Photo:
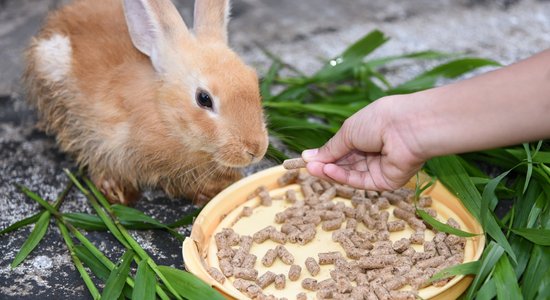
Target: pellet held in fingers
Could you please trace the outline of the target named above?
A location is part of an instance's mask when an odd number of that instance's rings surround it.
[[[316,276],[320,271],[320,267],[313,257],[309,257],[305,260],[305,264],[306,268],[308,271],[312,276]]]
[[[307,164],[302,158],[294,158],[292,159],[288,159],[283,161],[283,167],[288,170],[293,169],[305,168]]]

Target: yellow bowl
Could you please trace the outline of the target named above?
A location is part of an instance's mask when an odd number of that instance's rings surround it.
[[[190,237],[184,239],[182,251],[186,269],[200,278],[221,292],[229,299],[244,299],[248,298],[234,288],[228,279],[223,285],[216,281],[207,273],[206,267],[211,265],[217,267],[217,259],[215,255],[215,244],[213,240],[213,235],[224,227],[231,226],[237,219],[243,206],[258,206],[258,199],[247,200],[247,196],[259,186],[264,185],[270,190],[275,192],[279,187],[276,180],[287,171],[281,166],[276,166],[262,171],[245,178],[228,187],[207,204],[194,222]],[[454,217],[461,225],[463,230],[474,233],[481,233],[482,229],[480,225],[456,197],[443,187],[441,183],[437,182],[423,193],[433,198],[433,207],[442,218]],[[444,286],[439,288],[431,286],[421,290],[419,295],[426,299],[456,299],[464,292],[474,277],[461,275],[455,277]],[[465,251],[465,262],[478,260],[482,254],[485,243],[484,234],[467,239]],[[259,230],[265,225],[258,224],[252,232]],[[408,186],[414,188],[414,183],[412,179]]]

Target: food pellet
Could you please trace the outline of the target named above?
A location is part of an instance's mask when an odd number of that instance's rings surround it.
[[[351,199],[353,196],[355,189],[351,187],[338,184],[334,185],[334,186],[336,189],[336,193],[338,197],[341,197],[347,199]]]
[[[277,181],[279,185],[279,186],[283,187],[296,182],[300,173],[300,171],[298,170],[289,170],[282,175],[284,176],[279,177]]]
[[[289,270],[288,275],[289,280],[294,281],[298,280],[301,274],[301,270],[302,268],[298,265],[294,264],[292,265],[291,265]]]
[[[296,296],[296,300],[307,300],[307,296],[306,293],[302,292],[298,293]]]
[[[302,158],[294,158],[292,159],[287,159],[283,161],[283,167],[288,170],[293,169],[305,168],[307,164]]]
[[[280,245],[276,247],[276,249],[278,256],[284,264],[291,265],[294,263],[294,257],[284,246]]]
[[[244,206],[242,210],[240,216],[243,217],[247,217],[251,216],[253,212],[253,208],[248,206]]]
[[[317,299],[333,299],[334,297],[333,298],[334,289],[326,289],[320,288],[322,289],[318,289],[316,295]]]
[[[376,204],[379,208],[380,209],[388,209],[390,206],[390,204],[387,198],[383,197],[379,197],[376,203]]]
[[[430,268],[434,268],[439,266],[440,265],[445,262],[445,257],[443,256],[436,256],[425,260],[421,260],[417,262],[415,266],[422,269]]]
[[[270,271],[267,271],[257,279],[256,282],[262,289],[264,289],[275,281],[276,274]]]
[[[402,220],[394,220],[396,221],[391,221],[387,223],[387,230],[390,232],[395,232],[404,230],[406,225],[406,222]]]
[[[229,277],[233,275],[233,267],[229,259],[222,259],[219,261],[219,265],[222,272],[226,277]]]
[[[316,280],[312,278],[305,278],[301,283],[302,288],[312,291],[316,291],[318,287],[317,286],[317,280]]]
[[[401,253],[408,249],[410,245],[410,240],[405,238],[402,238],[402,239],[395,241],[392,247],[395,252]]]
[[[418,206],[425,208],[426,207],[430,207],[432,204],[432,198],[430,196],[422,195],[418,200]]]
[[[373,284],[372,287],[378,299],[383,300],[390,300],[391,298],[390,294],[386,288],[384,288],[384,286],[380,284]]]
[[[286,234],[276,230],[274,230],[270,232],[269,238],[273,241],[280,244],[285,244],[286,242]]]
[[[253,281],[256,280],[256,279],[258,275],[258,271],[254,269],[248,269],[239,267],[235,267],[237,268],[234,268],[233,275],[236,278],[240,278]]]
[[[341,253],[338,251],[334,251],[330,252],[318,253],[319,263],[319,265],[323,265],[334,264],[338,258],[342,257]],[[311,259],[316,263],[314,259],[312,257]],[[307,264],[307,259],[306,262]]]
[[[313,190],[316,194],[320,194],[322,193],[324,189],[320,182],[313,182],[311,185],[311,186]]]
[[[227,247],[227,248],[220,249],[216,254],[218,258],[218,259],[222,259],[226,258],[231,259],[235,254],[235,250],[231,248]]]
[[[322,224],[322,229],[325,231],[332,231],[340,228],[341,227],[344,220],[343,218],[339,218],[337,219],[333,219],[324,221]]]
[[[263,206],[271,206],[272,204],[272,199],[268,191],[261,191],[258,196],[260,197],[260,204]]]
[[[306,257],[305,264],[306,268],[308,271],[312,276],[316,276],[320,271],[320,267],[313,257],[309,257],[307,259]]]
[[[253,298],[257,297],[261,292],[261,288],[255,284],[252,284],[247,287],[245,292],[244,292],[248,297]]]
[[[391,299],[396,300],[413,300],[417,299],[415,293],[411,291],[390,291],[390,295]]]
[[[297,201],[296,192],[295,190],[290,189],[285,192],[285,198],[287,202],[291,203],[295,203]]]
[[[272,266],[275,260],[278,256],[278,254],[276,250],[274,249],[269,249],[266,253],[262,259],[262,264],[267,267],[268,267]]]
[[[239,279],[234,280],[233,282],[233,286],[237,289],[242,292],[245,292],[248,287],[254,284],[253,282],[243,279],[237,278]]]
[[[274,280],[275,288],[279,290],[284,289],[286,284],[286,278],[284,274],[277,274]]]
[[[408,284],[408,279],[403,276],[395,276],[391,279],[389,280],[384,283],[385,287],[389,290],[397,290]]]
[[[424,231],[416,231],[411,235],[410,240],[412,244],[422,245],[424,242],[424,238],[425,234]]]
[[[258,243],[262,243],[265,241],[270,238],[270,236],[271,232],[276,230],[275,227],[270,225],[264,228],[253,234],[253,238],[254,242]]]
[[[242,267],[245,268],[254,268],[255,264],[257,260],[257,256],[253,254],[248,254],[245,258],[242,263]]]
[[[326,201],[332,200],[336,195],[336,188],[334,187],[330,187],[330,188],[323,192],[323,194],[319,197],[319,201],[323,202]]]
[[[226,278],[219,269],[218,269],[214,267],[208,267],[207,270],[208,273],[217,281],[222,284],[224,283]]]
[[[299,235],[297,240],[298,244],[303,245],[309,242],[314,239],[316,234],[316,231],[317,230],[309,228],[311,229],[307,229],[304,231]]]
[[[262,185],[263,186],[260,186],[250,194],[247,196],[247,200],[248,200],[252,199],[256,197],[261,193],[259,192],[266,191],[266,192],[268,191],[267,187]]]

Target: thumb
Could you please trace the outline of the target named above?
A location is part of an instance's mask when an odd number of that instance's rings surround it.
[[[321,147],[317,149],[310,149],[302,151],[302,158],[307,162],[316,161],[326,163],[334,162],[341,158],[353,150],[352,143],[347,137],[351,135],[346,133],[348,127],[344,124],[338,132],[326,143]]]

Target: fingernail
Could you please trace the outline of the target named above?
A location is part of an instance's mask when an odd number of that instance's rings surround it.
[[[309,150],[304,150],[302,153],[302,158],[307,161],[310,159],[314,158],[318,153],[318,149],[307,149]]]

